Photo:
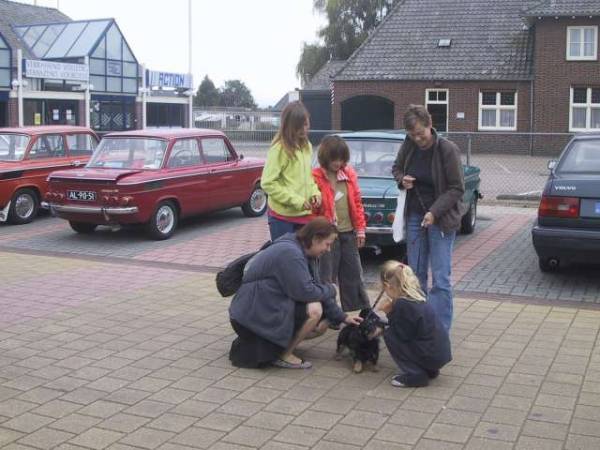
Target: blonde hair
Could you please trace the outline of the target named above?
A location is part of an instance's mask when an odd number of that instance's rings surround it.
[[[273,140],[272,145],[280,143],[283,149],[288,155],[291,158],[295,157],[295,151],[300,150],[308,144],[308,137],[299,137],[299,133],[303,128],[305,123],[309,121],[309,113],[300,101],[294,101],[287,105],[282,112],[280,127]]]
[[[425,295],[422,290],[418,279],[410,267],[394,260],[390,260],[381,265],[380,276],[381,283],[388,283],[397,296],[405,298],[408,300],[418,302],[426,302]]]

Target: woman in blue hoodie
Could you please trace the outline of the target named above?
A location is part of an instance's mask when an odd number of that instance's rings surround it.
[[[251,259],[246,266],[241,286],[232,300],[229,311],[232,327],[238,336],[231,345],[230,359],[235,366],[255,368],[273,365],[284,368],[308,369],[313,365],[308,361],[304,361],[293,353],[302,340],[323,333],[331,322],[334,326],[342,322],[353,324],[360,324],[361,318],[347,316],[335,302],[336,290],[332,283],[319,283],[316,259],[329,250],[337,235],[336,227],[321,217],[310,222],[295,233],[287,233]]]

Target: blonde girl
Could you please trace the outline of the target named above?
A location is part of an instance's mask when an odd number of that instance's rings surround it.
[[[384,339],[389,352],[402,373],[395,376],[391,381],[392,385],[398,387],[420,387],[428,385],[430,379],[436,378],[439,374],[439,369],[452,360],[449,336],[430,304],[426,300],[418,279],[410,267],[397,261],[387,261],[381,268],[380,275],[382,290],[385,296],[377,305],[377,309],[388,314],[389,326],[384,333]]]
[[[268,219],[271,241],[285,234],[293,232],[313,219],[312,208],[320,206],[321,198],[319,190],[312,177],[311,165],[312,161],[312,146],[308,139],[308,133],[310,124],[308,112],[301,102],[296,101],[287,105],[282,112],[280,128],[272,142],[267,157],[261,180],[261,186],[268,196]]]

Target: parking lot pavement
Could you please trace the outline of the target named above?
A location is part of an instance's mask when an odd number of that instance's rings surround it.
[[[225,449],[360,449],[457,448],[600,449],[600,310],[485,300],[473,296],[457,298],[452,335],[454,359],[428,388],[396,389],[388,383],[395,370],[387,351],[383,348],[379,372],[351,373],[349,359],[334,359],[335,331],[301,345],[301,354],[314,362],[313,370],[299,371],[280,369],[250,370],[233,368],[226,355],[233,336],[227,317],[228,300],[217,296],[211,273],[134,264],[128,259],[87,260],[77,257],[53,257],[0,251],[0,448],[5,449]]]

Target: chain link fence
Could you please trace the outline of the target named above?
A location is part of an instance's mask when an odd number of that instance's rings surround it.
[[[481,171],[481,190],[484,195],[483,203],[492,203],[498,201],[526,201],[534,204],[539,198],[549,173],[547,166],[549,160],[556,159],[574,134],[566,133],[527,133],[505,132],[450,132],[442,134],[457,144],[461,150],[464,162],[480,167]],[[269,145],[279,128],[280,112],[272,111],[230,110],[206,109],[194,108],[194,126],[201,128],[218,129],[224,132],[233,143],[237,150],[248,156],[265,158]],[[332,130],[310,130],[310,140],[316,147],[324,135],[339,132]]]

